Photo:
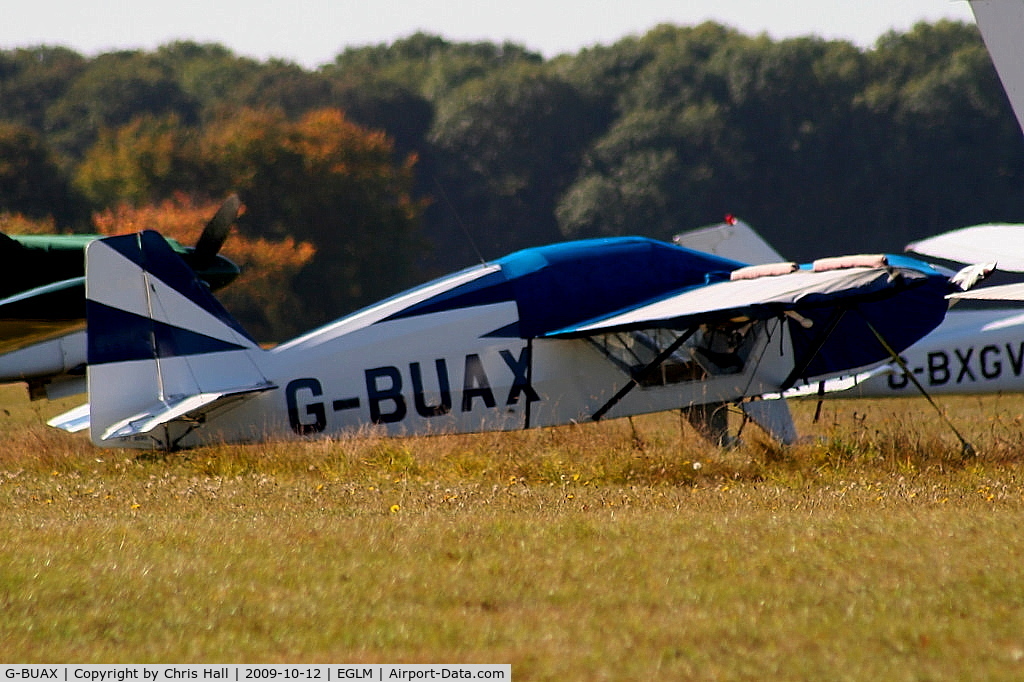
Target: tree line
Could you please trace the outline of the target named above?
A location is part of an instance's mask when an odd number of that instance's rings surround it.
[[[547,60],[519,45],[454,42],[422,33],[388,44],[346,49],[331,63],[311,71],[287,62],[241,58],[220,45],[174,42],[152,51],[115,52],[88,58],[65,48],[43,47],[0,51],[0,215],[0,227],[40,220],[49,230],[90,231],[117,210],[176,206],[181,216],[237,190],[247,207],[239,226],[242,238],[291,255],[289,276],[274,280],[286,305],[260,328],[271,339],[328,319],[435,275],[522,248],[564,239],[631,234],[662,238],[736,214],[748,221],[782,252],[795,260],[844,251],[900,250],[908,241],[948,229],[991,220],[1024,221],[1024,141],[975,26],[944,21],[884,35],[872,49],[811,37],[782,40],[747,35],[713,22],[691,27],[661,25],[642,35]]]

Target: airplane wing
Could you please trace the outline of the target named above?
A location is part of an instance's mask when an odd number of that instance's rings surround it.
[[[615,314],[549,333],[548,338],[575,338],[610,332],[666,326],[682,330],[694,324],[721,322],[739,319],[768,319],[789,312],[796,313],[847,300],[865,299],[927,282],[928,276],[912,268],[895,268],[880,262],[876,267],[853,267],[830,270],[810,270],[800,269],[784,274],[729,281],[693,288],[660,300]]]
[[[952,299],[983,300],[996,301],[1024,301],[1024,283],[1019,282],[1010,284],[986,287],[963,292],[958,292],[948,295]]]
[[[32,288],[0,299],[0,355],[67,334],[84,328],[84,277],[76,277]],[[68,312],[66,316],[40,315],[39,311],[66,310],[69,300],[78,303],[74,312]]]
[[[791,373],[777,385],[784,392],[802,380],[815,380],[872,366],[891,358],[892,350],[908,347],[942,322],[949,305],[944,297],[952,288],[949,278],[922,262],[899,256],[872,256],[818,261],[813,268],[695,287],[633,308],[546,334],[550,338],[588,338],[623,332],[638,333],[667,328],[683,333],[644,368],[609,403],[594,415],[597,420],[650,371],[664,363],[702,326],[742,325],[748,322],[785,317],[795,357]],[[765,273],[783,272],[786,268],[767,267]]]
[[[84,366],[85,362],[84,277],[74,277],[28,289],[0,299],[0,383],[26,381],[29,385],[29,394],[34,399],[45,397],[54,398],[85,391]]]
[[[986,224],[958,229],[907,245],[906,250],[926,256],[962,263],[996,262],[1000,270],[1012,272],[1024,272],[1024,225],[1016,224]]]

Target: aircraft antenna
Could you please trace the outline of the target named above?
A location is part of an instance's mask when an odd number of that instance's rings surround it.
[[[481,264],[486,264],[486,261],[476,244],[476,243],[468,229],[462,220],[460,215],[448,196],[440,182],[435,175],[434,183],[440,195],[454,216],[457,223],[463,233]]]

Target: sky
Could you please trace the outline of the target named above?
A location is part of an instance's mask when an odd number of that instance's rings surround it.
[[[260,59],[281,58],[311,69],[330,62],[346,47],[388,43],[421,30],[455,41],[515,42],[549,57],[598,44],[608,45],[627,35],[640,35],[660,23],[691,25],[713,19],[751,35],[765,33],[776,39],[814,34],[829,39],[845,39],[869,48],[880,35],[891,29],[905,31],[919,21],[934,21],[944,18],[974,22],[967,0],[641,0],[341,0],[16,0],[6,3],[0,18],[0,49],[45,45],[63,45],[88,56],[118,49],[152,49],[177,39],[220,43],[239,55]]]

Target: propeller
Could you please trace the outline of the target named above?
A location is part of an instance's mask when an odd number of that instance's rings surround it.
[[[211,267],[214,263],[218,253],[229,235],[230,229],[238,217],[241,206],[240,200],[237,194],[231,194],[226,199],[213,217],[206,225],[193,250],[192,265],[194,269],[199,270]]]

